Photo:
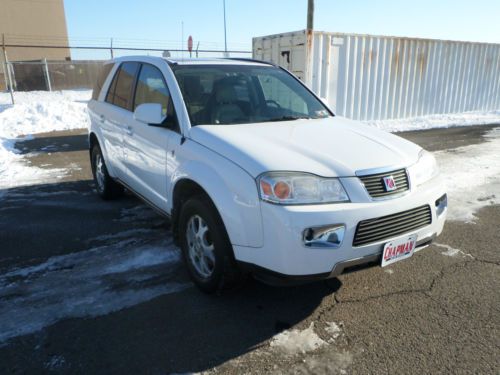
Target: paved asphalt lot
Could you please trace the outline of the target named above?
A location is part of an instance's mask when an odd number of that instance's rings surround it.
[[[448,222],[437,243],[417,253],[410,259],[385,269],[374,267],[324,282],[286,288],[268,287],[250,279],[237,288],[217,296],[206,296],[191,285],[179,260],[178,252],[169,239],[168,223],[130,194],[115,202],[103,202],[93,193],[85,135],[81,132],[50,133],[17,145],[20,150],[31,155],[28,161],[44,168],[67,167],[71,172],[53,183],[9,190],[0,201],[0,373],[134,373],[161,374],[207,371],[217,373],[354,373],[359,374],[454,373],[500,374],[500,313],[499,240],[500,206],[490,206],[481,210],[476,223]],[[482,135],[488,127],[409,132],[402,135],[431,150],[450,149],[467,144],[484,142]],[[275,335],[289,329],[305,330],[309,328],[318,344],[316,349],[303,353],[306,343],[298,348],[269,345]]]

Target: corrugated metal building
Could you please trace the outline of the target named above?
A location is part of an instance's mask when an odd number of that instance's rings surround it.
[[[354,119],[371,120],[401,118],[440,113],[454,113],[479,110],[500,110],[500,44],[494,44],[349,34],[302,30],[295,32],[253,38],[253,58],[274,62],[292,71],[320,96],[326,98],[337,114]]]

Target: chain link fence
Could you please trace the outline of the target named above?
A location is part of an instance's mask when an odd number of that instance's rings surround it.
[[[37,90],[46,91],[82,89],[92,89],[101,71],[103,64],[108,58],[131,55],[146,54],[150,56],[165,56],[179,58],[230,57],[251,57],[251,51],[244,51],[198,50],[190,51],[179,49],[164,50],[159,48],[123,47],[68,47],[71,49],[77,51],[80,58],[86,54],[90,57],[85,60],[48,60],[44,59],[31,61],[9,61],[6,52],[10,48],[30,48],[34,49],[41,48],[60,48],[55,46],[4,44],[2,57],[0,61],[0,91],[11,91],[12,100],[14,104],[15,91],[33,91]]]
[[[97,79],[104,61],[34,61],[32,62],[9,62],[7,65],[11,71],[12,86],[14,91],[30,91],[39,90],[46,91],[70,89],[77,89],[92,88]]]

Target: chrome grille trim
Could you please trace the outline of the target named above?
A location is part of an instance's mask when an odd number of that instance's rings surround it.
[[[410,185],[408,175],[406,169],[401,169],[368,175],[358,176],[367,191],[372,198],[383,198],[401,194],[405,192],[409,191]],[[387,177],[392,176],[396,184],[396,189],[391,191],[386,191],[383,181],[383,177]]]
[[[365,220],[358,223],[353,241],[353,246],[361,246],[392,238],[415,230],[426,226],[432,223],[432,213],[429,205],[425,205],[413,209],[385,216],[377,218]]]

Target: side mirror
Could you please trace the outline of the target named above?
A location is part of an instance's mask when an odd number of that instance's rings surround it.
[[[138,121],[150,125],[159,125],[163,123],[166,118],[162,112],[162,108],[161,104],[157,103],[145,103],[138,106],[134,111],[133,118]]]

